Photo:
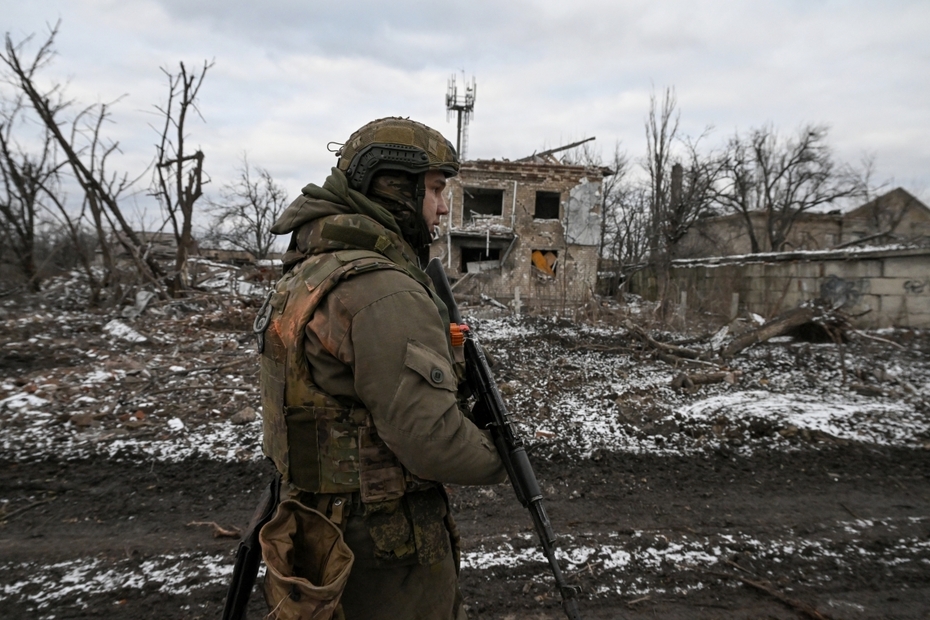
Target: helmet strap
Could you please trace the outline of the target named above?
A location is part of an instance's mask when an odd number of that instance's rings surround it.
[[[433,231],[429,229],[423,214],[423,205],[425,197],[426,189],[425,181],[426,173],[424,172],[416,175],[417,182],[416,187],[416,211],[413,215],[413,221],[417,230],[411,243],[416,247],[427,247],[431,244]]]
[[[425,181],[426,173],[424,172],[416,175],[417,180],[416,191],[416,197],[417,211],[422,218],[422,209],[426,191]]]

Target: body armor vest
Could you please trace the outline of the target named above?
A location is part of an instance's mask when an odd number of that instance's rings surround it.
[[[367,250],[342,250],[310,256],[281,279],[267,301],[268,306],[258,317],[265,317],[263,336],[260,334],[263,437],[263,453],[272,459],[285,480],[302,490],[314,493],[359,493],[364,504],[398,499],[412,486],[431,485],[412,477],[378,435],[369,412],[365,408],[345,406],[314,384],[304,350],[304,331],[312,315],[324,297],[342,280],[367,271],[386,269],[404,270],[381,254]]]

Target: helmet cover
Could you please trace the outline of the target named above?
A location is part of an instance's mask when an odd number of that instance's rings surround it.
[[[345,173],[351,188],[364,194],[368,192],[372,179],[376,173],[391,170],[399,171],[417,175],[433,170],[442,171],[448,178],[458,173],[460,164],[453,145],[436,130],[412,120],[396,117],[389,117],[370,122],[353,133],[337,154],[339,158],[337,167]]]

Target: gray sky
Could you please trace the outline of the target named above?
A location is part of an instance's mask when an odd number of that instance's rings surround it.
[[[153,104],[164,99],[167,87],[159,67],[200,66],[205,59],[216,60],[200,93],[204,120],[190,123],[191,142],[203,148],[213,191],[232,177],[243,151],[253,163],[268,168],[293,197],[306,182],[321,182],[336,159],[324,147],[328,141],[343,141],[360,124],[385,115],[408,116],[437,128],[455,142],[455,121],[447,122],[444,103],[447,80],[453,72],[476,76],[479,91],[469,138],[468,158],[517,158],[591,135],[606,156],[617,141],[634,160],[645,152],[643,123],[651,92],[671,85],[676,89],[683,133],[695,136],[713,125],[707,145],[718,145],[735,132],[770,123],[787,133],[810,121],[831,126],[830,141],[839,159],[855,163],[868,154],[876,159],[876,179],[902,186],[930,203],[930,2],[794,0],[739,2],[712,1],[586,0],[442,3],[407,0],[350,2],[205,0],[0,0],[3,28],[17,40],[31,33],[44,36],[47,23],[62,19],[55,63],[43,74],[50,79],[68,79],[70,95],[87,104],[127,96],[117,104],[109,135],[121,141],[124,154],[118,164],[132,174],[141,171],[154,154]]]

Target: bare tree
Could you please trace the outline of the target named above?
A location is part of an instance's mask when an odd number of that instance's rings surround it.
[[[18,96],[9,101],[3,101],[0,110],[0,193],[0,231],[5,248],[17,264],[30,290],[38,291],[40,287],[40,276],[36,257],[37,228],[40,218],[40,196],[43,185],[56,175],[60,166],[56,161],[52,139],[46,131],[37,152],[31,153],[17,141],[13,133],[13,127],[21,121],[22,99]]]
[[[23,61],[23,48],[32,39],[29,37],[15,45],[7,33],[5,40],[5,50],[0,59],[9,72],[5,79],[23,94],[59,148],[76,182],[80,185],[100,241],[107,277],[113,273],[113,261],[107,250],[106,230],[119,231],[115,239],[124,247],[136,266],[140,275],[161,290],[160,278],[164,273],[160,266],[144,250],[144,244],[124,216],[120,206],[120,195],[134,183],[126,174],[110,174],[106,167],[108,157],[118,150],[118,143],[105,141],[101,135],[101,127],[109,116],[109,104],[87,106],[71,120],[64,119],[64,113],[72,103],[63,98],[61,84],[56,84],[42,91],[35,82],[36,73],[48,64],[54,56],[53,45],[60,23],[51,28],[48,37],[31,60]]]
[[[610,173],[602,179],[602,196],[601,223],[599,255],[603,258],[619,258],[613,249],[617,231],[615,224],[616,210],[622,206],[629,187],[628,175],[629,171],[629,160],[625,153],[620,151],[620,146],[617,142],[609,167]]]
[[[177,249],[171,288],[176,296],[180,290],[188,288],[187,260],[192,246],[192,229],[194,205],[203,194],[204,174],[203,168],[204,154],[200,148],[188,154],[185,143],[185,127],[188,115],[192,111],[202,118],[196,103],[199,91],[207,72],[213,64],[205,61],[201,72],[188,72],[183,62],[179,63],[179,73],[171,73],[166,69],[162,69],[168,79],[169,91],[167,104],[155,107],[164,117],[164,123],[156,149],[157,153],[153,182],[153,193],[158,199],[167,216],[175,236]]]
[[[90,202],[85,195],[81,209],[76,213],[72,213],[65,204],[64,194],[60,189],[60,179],[57,174],[47,180],[41,188],[45,196],[46,207],[54,220],[59,224],[59,228],[66,234],[72,253],[71,257],[80,266],[90,292],[89,302],[92,307],[100,304],[105,279],[111,272],[105,270],[102,279],[92,265],[93,256],[95,248],[101,248],[102,254],[111,260],[106,242],[101,245],[101,229],[97,228],[93,233],[88,232],[83,225]],[[58,246],[66,244],[62,242]]]
[[[612,173],[605,177],[602,185],[603,197],[601,240],[601,257],[616,262],[620,266],[638,264],[644,259],[648,252],[648,229],[651,221],[648,202],[645,198],[648,194],[644,186],[631,180],[629,158],[622,152],[617,144],[608,167]]]
[[[669,197],[662,220],[659,224],[670,259],[681,258],[679,243],[699,220],[716,214],[715,187],[723,171],[723,159],[713,152],[700,153],[699,144],[706,134],[695,140],[685,138],[681,140],[685,150],[685,164],[677,162],[672,165]]]
[[[249,252],[257,259],[265,259],[271,253],[276,237],[269,230],[287,205],[286,192],[283,187],[277,184],[267,169],[251,166],[244,154],[241,166],[238,170],[238,178],[221,189],[222,203],[211,203],[214,217],[212,238],[238,249]]]
[[[680,114],[676,109],[677,104],[673,88],[666,88],[660,104],[654,92],[650,95],[650,106],[645,125],[647,152],[643,164],[649,176],[650,220],[650,253],[654,261],[665,255],[663,228],[668,216],[669,205],[671,201],[669,182],[672,144],[677,136]]]
[[[611,201],[611,206],[607,211],[608,216],[609,252],[624,267],[642,264],[649,254],[651,223],[650,212],[650,195],[647,188],[642,185],[627,184],[619,187]]]
[[[720,158],[714,153],[702,154],[698,146],[709,132],[709,128],[695,140],[678,134],[680,115],[673,89],[667,87],[660,103],[652,94],[650,101],[650,108],[646,121],[647,154],[643,164],[648,174],[650,253],[652,261],[660,266],[679,255],[679,243],[698,220],[714,213],[714,188],[722,170]]]
[[[724,208],[741,216],[749,238],[752,252],[784,250],[793,227],[801,215],[818,207],[844,198],[865,195],[866,182],[862,175],[849,166],[836,163],[827,144],[828,129],[823,125],[809,125],[802,126],[795,137],[783,138],[771,125],[751,130],[747,137],[735,136],[729,141],[723,165],[723,175],[716,194],[716,200]],[[753,219],[759,217],[762,222],[762,230],[757,230]]]

